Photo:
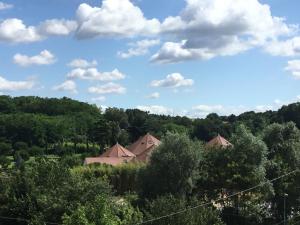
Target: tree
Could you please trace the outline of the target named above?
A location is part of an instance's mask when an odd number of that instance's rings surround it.
[[[199,194],[212,200],[222,197],[230,196],[231,195],[263,183],[267,183],[262,186],[245,193],[240,194],[219,203],[223,206],[225,211],[230,210],[232,216],[228,216],[232,224],[240,224],[236,219],[236,217],[239,211],[249,208],[249,204],[263,205],[264,201],[272,194],[272,186],[267,182],[265,170],[266,162],[267,148],[264,142],[259,137],[255,137],[245,126],[241,125],[236,129],[231,140],[233,147],[225,148],[207,149],[204,153],[200,165],[200,178],[197,185]]]
[[[62,164],[65,162],[52,159],[42,158],[38,158],[23,165],[22,170],[11,170],[4,179],[0,175],[0,216],[11,216],[24,218],[33,223],[35,221],[48,221],[56,223],[61,223],[61,219],[64,214],[71,214],[80,205],[94,201],[96,195],[110,195],[111,191],[109,186],[105,179],[100,178],[91,180],[86,179],[79,174],[72,173],[67,164]],[[13,224],[23,224],[12,220]]]
[[[136,223],[141,222],[142,215],[139,211],[135,209],[124,199],[112,199],[111,197],[103,195],[98,195],[91,202],[87,202],[85,205],[81,205],[69,215],[65,214],[63,218],[63,225],[131,225]]]
[[[176,195],[184,196],[191,193],[196,182],[197,176],[197,171],[200,159],[200,152],[203,146],[198,142],[191,141],[186,135],[182,135],[169,133],[163,138],[161,145],[153,153],[150,160],[150,164],[146,168],[142,177],[143,195],[150,197],[168,193]]]
[[[186,211],[177,215],[174,215],[154,221],[149,224],[154,225],[223,225],[223,224],[219,216],[217,211],[209,207],[201,207],[194,209],[190,210],[186,210]],[[149,220],[157,218],[187,209],[189,207],[202,204],[195,199],[188,201],[184,198],[177,198],[171,195],[165,195],[146,203],[145,212],[145,220]]]
[[[295,170],[300,170],[300,132],[293,121],[285,124],[273,124],[269,126],[265,129],[263,134],[263,138],[268,147],[268,158],[269,162],[267,165],[267,175],[268,179],[273,179],[277,177]],[[294,211],[299,211],[299,206],[300,194],[299,190],[300,184],[300,176],[299,172],[295,174],[281,179],[280,182],[274,182],[273,187],[274,185],[275,195],[270,200],[273,212],[273,214],[276,218],[279,221],[283,219],[283,214],[284,202],[285,194],[288,194],[286,207],[286,211],[289,215]]]

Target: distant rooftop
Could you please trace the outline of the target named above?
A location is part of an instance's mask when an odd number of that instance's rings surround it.
[[[218,134],[216,137],[209,141],[206,145],[206,147],[212,148],[213,147],[217,147],[226,148],[232,146],[233,146],[230,142],[220,135]]]

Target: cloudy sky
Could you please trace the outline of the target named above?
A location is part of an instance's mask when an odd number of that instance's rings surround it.
[[[298,101],[300,97],[300,31],[299,0],[172,0],[127,0],[0,0],[0,93],[14,96],[25,95],[36,95],[44,97],[60,97],[64,96],[102,106],[113,106],[125,108],[137,108],[155,113],[187,115],[193,117],[203,117],[212,112],[224,115],[233,113],[237,114],[248,110],[263,111],[277,108],[284,104]]]

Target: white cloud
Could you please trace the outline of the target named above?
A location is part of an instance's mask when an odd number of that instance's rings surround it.
[[[234,106],[214,105],[199,105],[192,107],[192,110],[188,111],[187,114],[189,117],[198,118],[204,118],[208,115],[212,113],[216,113],[219,115],[224,116],[222,115],[227,115],[227,116],[232,114],[237,115],[248,111],[263,112],[271,110],[273,110],[281,105],[277,104],[276,106],[270,105],[260,105],[252,107],[247,107],[242,105]]]
[[[160,97],[160,93],[159,92],[156,92],[152,93],[150,95],[146,96],[147,98],[152,99],[158,99]]]
[[[76,59],[72,60],[69,64],[68,62],[68,66],[75,68],[82,68],[93,67],[98,65],[98,62],[95,60],[94,60],[90,62],[84,59]]]
[[[89,93],[98,94],[122,94],[126,93],[126,88],[118,84],[110,82],[106,84],[97,86],[93,86],[87,89]]]
[[[256,106],[254,110],[257,112],[262,112],[269,111],[274,109],[273,106],[269,105],[259,105],[257,106]]]
[[[58,85],[53,87],[53,90],[60,91],[65,91],[70,92],[74,94],[78,93],[77,88],[77,86],[75,82],[71,80],[67,80],[61,84]]]
[[[19,54],[14,55],[14,63],[18,64],[18,65],[26,67],[26,66],[37,65],[49,65],[54,63],[56,59],[55,58],[55,57],[51,52],[47,50],[42,50],[38,55],[34,56],[30,56]]]
[[[170,63],[174,63],[186,60],[190,60],[195,58],[199,58],[201,56],[197,57],[195,56],[196,52],[193,50],[189,50],[184,48],[184,43],[185,45],[186,41],[183,41],[179,43],[172,42],[168,42],[164,43],[160,50],[155,54],[151,57],[151,61],[154,62],[163,64]],[[212,56],[208,54],[207,54],[205,58],[203,53],[202,57],[206,59],[212,58]]]
[[[164,87],[175,88],[187,86],[192,86],[194,83],[195,82],[191,79],[186,79],[179,73],[174,73],[167,75],[167,77],[165,79],[161,80],[156,80],[152,81],[150,85],[153,87]]]
[[[145,18],[141,9],[134,5],[128,0],[102,0],[102,7],[93,7],[85,3],[80,5],[77,10],[77,21],[79,26],[77,32],[77,38],[89,38],[98,36],[101,37],[130,37],[140,35],[145,35],[158,34],[160,27],[160,23],[157,19],[153,19],[149,20]]]
[[[10,9],[14,7],[12,6],[14,5],[10,4],[0,1],[0,11],[3,10]]]
[[[272,16],[270,8],[267,4],[262,4],[257,0],[187,0],[187,5],[179,16],[171,17],[167,17],[163,22],[161,26],[162,33],[169,37],[174,38],[176,41],[169,42],[165,43],[159,52],[152,57],[152,61],[162,63],[168,63],[177,62],[194,59],[209,59],[218,56],[223,56],[234,55],[254,47],[259,47],[263,46],[271,40],[275,40],[282,36],[288,36],[294,34],[297,29],[296,25],[287,25],[283,18],[276,17]]]
[[[156,39],[151,40],[147,39],[143,40],[142,40],[135,43],[129,43],[129,46],[132,46],[125,52],[118,52],[118,56],[125,59],[128,58],[135,56],[139,56],[147,54],[149,52],[149,48],[150,48],[159,44],[160,42],[160,40]]]
[[[290,60],[292,61],[288,61],[288,65],[286,66],[285,70],[291,72],[292,76],[293,76],[297,79],[300,79],[300,60]]]
[[[1,22],[0,23],[0,41],[4,42],[21,43],[21,42],[26,43],[39,41],[43,39],[44,37],[39,34],[35,26],[26,26],[23,22],[22,20],[14,18],[11,19],[7,19]]]
[[[224,113],[225,110],[223,106],[221,105],[196,105],[198,106],[194,106],[190,112],[188,114],[192,117],[206,117],[208,114],[213,113],[221,114]]]
[[[300,37],[294,37],[285,41],[274,41],[265,46],[266,53],[267,52],[274,56],[296,56],[300,54]]]
[[[99,97],[95,97],[91,99],[92,101],[97,102],[103,102],[107,99],[106,98],[105,96],[97,96]]]
[[[152,105],[150,106],[137,106],[136,108],[142,111],[148,112],[152,114],[165,115],[173,115],[174,111],[173,109],[165,107],[165,106],[156,105]]]
[[[54,36],[59,35],[69,35],[69,34],[77,29],[77,25],[76,21],[61,19],[50,19],[52,20],[47,20],[43,22],[39,25],[38,30],[41,35],[47,36],[54,35]]]
[[[8,91],[8,92],[12,91],[29,90],[33,88],[36,84],[37,83],[33,80],[21,81],[10,81],[6,79],[5,78],[0,76],[0,91]]]
[[[69,73],[67,75],[68,78],[73,79],[77,79],[75,78],[86,80],[92,80],[107,81],[120,80],[125,78],[125,74],[121,73],[118,69],[114,69],[113,71],[109,72],[100,72],[95,68],[90,68],[86,69],[82,68],[78,68],[74,69]]]
[[[37,26],[26,26],[21,19],[14,18],[10,18],[4,20],[0,22],[0,42],[23,43],[27,43],[40,41],[45,39],[49,36],[68,35],[72,32],[76,30],[78,24],[74,21],[62,19],[57,19],[47,20],[41,23]]]

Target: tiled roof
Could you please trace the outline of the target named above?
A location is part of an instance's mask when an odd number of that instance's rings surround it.
[[[218,136],[209,141],[206,145],[206,147],[221,147],[225,148],[230,146],[234,146],[231,143],[224,138],[218,134]]]
[[[148,162],[151,155],[153,151],[156,147],[160,145],[161,142],[156,138],[148,133],[146,135],[141,137],[134,143],[128,147],[129,150],[136,155],[136,159],[137,161]]]
[[[128,147],[129,150],[136,155],[140,155],[141,154],[148,149],[153,146],[159,146],[161,142],[156,138],[148,133],[146,135],[141,137],[134,143]]]
[[[135,157],[135,154],[134,154],[119,144],[117,142],[117,144],[107,150],[101,155],[99,156],[102,157]]]

